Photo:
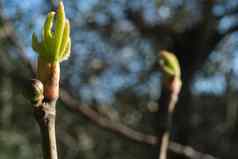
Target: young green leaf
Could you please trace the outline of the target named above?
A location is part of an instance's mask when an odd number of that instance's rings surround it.
[[[64,7],[62,2],[60,2],[56,13],[52,11],[48,14],[43,27],[42,34],[42,38],[40,42],[34,32],[32,38],[32,48],[37,52],[39,56],[47,62],[51,63],[60,62],[66,59],[65,57],[68,57],[70,54],[70,48],[71,43],[70,36],[70,25],[69,21],[65,16]],[[55,30],[53,33],[52,28],[54,24],[54,18],[55,20]]]
[[[160,58],[159,61],[160,68],[162,69],[163,73],[164,73],[168,76],[175,76],[180,78],[181,74],[181,72],[179,62],[176,56],[172,53],[165,51],[161,51],[159,58]]]

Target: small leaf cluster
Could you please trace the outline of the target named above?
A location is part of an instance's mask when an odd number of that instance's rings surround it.
[[[38,39],[35,33],[33,33],[32,38],[32,48],[38,53],[39,57],[40,58],[41,58],[45,61],[51,63],[60,62],[67,59],[70,55],[71,46],[70,31],[70,25],[69,20],[65,17],[65,13],[63,4],[64,3],[60,2],[56,13],[53,11],[49,12],[44,24],[42,31],[42,35],[41,40]]]

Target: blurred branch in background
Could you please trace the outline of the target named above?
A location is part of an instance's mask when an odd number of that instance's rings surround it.
[[[145,134],[141,132],[132,129],[125,125],[124,124],[113,121],[101,116],[100,114],[90,108],[90,106],[82,105],[66,91],[62,91],[61,97],[60,99],[66,104],[68,109],[75,113],[76,112],[77,112],[83,115],[89,119],[95,124],[102,128],[106,129],[115,133],[123,137],[125,137],[129,139],[138,143],[141,143],[150,145],[154,146],[158,144],[159,142],[158,138],[156,136]],[[169,146],[169,150],[176,153],[180,154],[192,159],[219,159],[215,157],[211,155],[202,153],[195,150],[189,146],[184,146],[178,143],[170,141]]]

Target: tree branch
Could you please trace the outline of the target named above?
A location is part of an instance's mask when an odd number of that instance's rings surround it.
[[[52,101],[54,102],[43,103],[40,105],[35,105],[33,106],[33,110],[35,118],[39,125],[41,131],[42,139],[42,147],[44,159],[57,159],[57,150],[56,141],[55,130],[55,126],[56,108],[55,110],[56,105],[56,101]]]
[[[140,144],[147,144],[152,146],[156,146],[159,142],[159,140],[157,136],[145,134],[143,133],[130,128],[123,124],[118,122],[112,121],[102,116],[88,106],[84,105],[81,105],[80,102],[73,97],[65,90],[61,90],[61,93],[60,98],[64,103],[69,110],[75,113],[79,113],[85,117],[98,126],[105,129],[131,140]],[[178,143],[170,141],[168,147],[169,150],[178,154],[184,155],[185,156],[191,159],[219,159],[211,155],[199,152],[195,150],[189,146],[184,146]]]
[[[179,94],[175,94],[172,92],[167,90],[167,88],[162,88],[162,92],[161,96],[159,100],[159,110],[157,116],[157,122],[155,122],[159,125],[157,126],[158,138],[159,141],[157,145],[158,147],[158,152],[160,152],[156,155],[159,156],[159,159],[167,159],[167,151],[170,140],[170,133],[172,126],[172,118],[174,109],[177,101],[178,95]]]

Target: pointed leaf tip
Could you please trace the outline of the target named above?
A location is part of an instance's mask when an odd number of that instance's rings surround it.
[[[159,64],[160,62],[160,66],[164,72],[170,75],[174,75],[180,77],[181,75],[180,65],[178,60],[176,56],[174,54],[167,51],[161,51],[159,57],[160,57]]]
[[[49,13],[48,14],[44,24],[44,30],[43,28],[44,34],[43,32],[44,36],[43,39],[47,40],[46,41],[50,38],[52,37],[52,31],[53,23],[55,14],[56,13],[52,11]]]

